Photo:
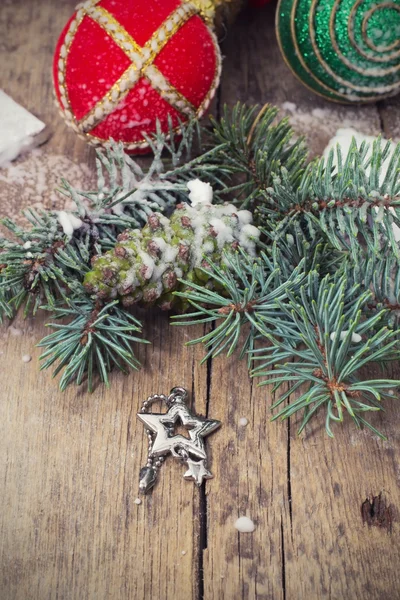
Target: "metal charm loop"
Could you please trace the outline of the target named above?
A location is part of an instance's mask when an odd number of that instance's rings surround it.
[[[168,397],[167,404],[169,407],[172,403],[177,402],[185,402],[188,396],[188,393],[186,389],[178,386],[173,388],[172,389],[169,396]]]

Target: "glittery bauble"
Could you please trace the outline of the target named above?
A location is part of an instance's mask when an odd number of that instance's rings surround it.
[[[221,64],[219,48],[214,35],[198,14],[199,9],[188,3],[177,0],[89,0],[80,6],[67,24],[57,44],[54,61],[54,77],[56,96],[66,123],[92,144],[102,144],[112,138],[123,143],[128,152],[141,152],[149,150],[144,136],[155,132],[158,120],[163,131],[169,131],[169,120],[178,134],[180,124],[194,117],[200,118],[207,109],[219,83]]]
[[[276,30],[283,55],[288,65],[303,84],[315,92],[332,100],[346,103],[375,101],[395,94],[400,91],[400,0],[392,0],[381,2],[374,0],[280,0],[277,10]]]

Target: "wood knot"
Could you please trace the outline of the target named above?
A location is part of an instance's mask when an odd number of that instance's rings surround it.
[[[386,530],[389,535],[392,531],[392,527],[394,515],[393,505],[388,505],[381,492],[378,496],[367,497],[361,506],[361,513],[363,524],[366,524],[370,527],[375,526]]]

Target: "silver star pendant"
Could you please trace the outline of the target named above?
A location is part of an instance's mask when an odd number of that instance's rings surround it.
[[[188,458],[186,461],[189,468],[184,475],[184,479],[194,481],[199,488],[205,480],[213,478],[212,474],[205,466],[205,461],[201,460],[196,462]]]
[[[183,388],[173,388],[169,396],[157,395],[151,397],[143,403],[142,412],[137,415],[146,428],[149,439],[149,449],[147,465],[141,471],[139,488],[145,493],[155,484],[158,469],[167,455],[171,454],[175,458],[187,463],[188,469],[184,475],[185,480],[193,480],[199,487],[205,479],[209,479],[213,476],[207,468],[207,458],[205,449],[204,438],[217,429],[221,424],[219,420],[208,419],[194,415],[185,404],[187,393]],[[165,401],[169,410],[164,414],[146,413],[149,404],[160,399]],[[175,434],[175,428],[179,421],[188,432],[189,437],[179,434]]]

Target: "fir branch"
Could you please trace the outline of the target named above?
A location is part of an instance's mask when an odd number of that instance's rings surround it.
[[[249,107],[238,102],[231,110],[225,105],[223,117],[219,122],[211,118],[213,127],[212,142],[214,149],[213,160],[225,168],[224,180],[225,184],[219,194],[234,196],[233,201],[241,208],[253,210],[267,198],[267,190],[272,183],[273,173],[279,173],[281,168],[285,166],[289,182],[296,188],[303,171],[307,153],[303,138],[293,141],[294,134],[287,118],[275,123],[279,109],[266,104],[261,110],[258,106]]]
[[[231,356],[240,342],[241,346],[240,357],[253,348],[255,340],[259,331],[275,331],[284,326],[285,317],[277,304],[277,300],[284,301],[288,290],[299,286],[303,277],[302,262],[288,274],[279,262],[272,261],[264,252],[257,261],[241,251],[233,255],[225,255],[224,261],[225,265],[221,267],[209,261],[209,268],[204,271],[213,283],[214,290],[185,281],[181,282],[189,287],[184,292],[176,293],[197,310],[188,314],[172,317],[174,324],[187,326],[202,323],[217,325],[212,330],[199,338],[188,342],[188,345],[203,343],[207,351],[202,363],[211,357],[215,357],[225,351]],[[243,329],[247,335],[241,344],[241,336]]]
[[[303,140],[294,141],[287,119],[276,121],[277,109],[267,106],[249,108],[239,103],[231,110],[226,107],[220,124],[214,121],[211,135],[195,121],[183,127],[180,139],[160,128],[148,140],[154,157],[147,169],[142,162],[126,155],[121,145],[114,143],[96,155],[97,187],[91,191],[78,190],[64,180],[61,191],[76,204],[71,212],[28,210],[25,214],[31,226],[25,230],[9,219],[2,221],[11,233],[11,241],[0,237],[0,321],[24,304],[24,313],[35,312],[44,304],[58,322],[50,324],[56,330],[39,343],[44,349],[42,369],[56,364],[55,375],[63,371],[60,384],[63,390],[72,382],[86,382],[92,390],[96,372],[107,385],[112,366],[122,370],[139,367],[130,345],[140,341],[141,324],[117,301],[105,305],[104,297],[92,301],[82,283],[94,267],[93,258],[108,252],[113,269],[120,270],[123,283],[132,279],[138,291],[123,301],[127,304],[142,297],[149,262],[141,247],[128,248],[129,261],[120,247],[127,234],[143,238],[146,252],[152,252],[163,268],[173,260],[174,252],[162,261],[165,244],[159,231],[125,232],[143,227],[151,213],[164,211],[168,218],[177,204],[187,203],[187,182],[197,178],[212,184],[218,203],[228,197],[239,207],[251,209],[263,225],[262,254],[256,259],[240,251],[218,263],[223,244],[215,246],[217,230],[206,227],[205,258],[190,276],[184,266],[194,229],[178,210],[171,218],[175,248],[178,233],[183,227],[188,242],[178,249],[180,272],[166,275],[163,289],[149,290],[149,305],[164,290],[163,306],[170,307],[176,276],[182,276],[179,297],[194,308],[188,315],[175,317],[175,325],[205,323],[213,329],[191,343],[204,342],[207,358],[225,352],[230,356],[238,346],[254,363],[253,376],[265,377],[278,390],[283,383],[290,386],[274,405],[283,419],[299,411],[303,412],[302,430],[319,408],[325,409],[327,431],[348,412],[358,426],[366,424],[363,412],[380,409],[380,401],[397,382],[384,379],[362,382],[359,368],[373,361],[385,362],[398,356],[398,333],[400,309],[400,144],[389,161],[389,145],[383,146],[379,140],[373,145],[371,158],[367,158],[367,145],[353,142],[346,158],[337,150],[305,167],[306,151]],[[255,228],[245,226],[231,248],[248,248]],[[222,217],[221,232],[232,229],[231,218],[248,219],[248,214],[237,215],[232,211]],[[99,268],[99,286],[106,284],[112,271]],[[285,401],[301,387],[300,396],[286,405]],[[206,151],[202,147],[202,138],[209,137]],[[154,216],[154,221],[168,222],[164,217]]]
[[[308,166],[299,184],[295,186],[291,181],[290,174],[283,168],[279,176],[274,175],[273,187],[268,190],[268,197],[259,208],[265,230],[274,232],[275,239],[281,236],[297,222],[309,237],[323,236],[335,250],[351,253],[353,262],[358,259],[360,241],[371,254],[382,256],[382,249],[387,249],[387,245],[399,261],[400,255],[398,244],[400,220],[400,143],[389,161],[388,156],[390,148],[389,144],[382,146],[380,139],[374,142],[371,157],[367,158],[368,145],[364,143],[358,148],[354,139],[344,161],[340,148],[331,151],[326,161],[322,158],[315,161]],[[385,176],[381,175],[383,165],[387,168]]]
[[[10,313],[24,305],[24,316],[31,312],[35,314],[41,304],[45,301],[50,305],[54,304],[57,296],[63,296],[63,290],[68,284],[63,270],[58,267],[54,258],[58,251],[65,244],[56,233],[50,230],[47,238],[34,228],[32,230],[32,237],[30,241],[30,234],[14,226],[5,219],[4,224],[9,227],[14,234],[19,236],[23,243],[12,242],[5,239],[0,239],[1,257],[2,264],[0,284],[0,289],[6,298]],[[50,220],[46,217],[45,222]]]
[[[97,189],[92,191],[75,190],[65,179],[61,191],[75,202],[79,216],[88,227],[95,227],[100,246],[109,248],[116,240],[117,235],[126,229],[141,228],[146,222],[149,215],[156,211],[167,212],[180,202],[187,201],[187,182],[201,175],[212,183],[220,183],[220,175],[225,169],[213,161],[217,148],[193,158],[195,148],[201,149],[201,132],[197,119],[182,126],[182,134],[178,142],[173,132],[172,121],[169,132],[163,132],[158,122],[154,136],[145,136],[153,154],[151,164],[146,168],[136,159],[126,154],[122,144],[112,142],[103,150],[98,150],[96,159],[97,175]]]
[[[98,373],[102,382],[109,386],[109,374],[113,367],[126,373],[129,367],[137,370],[140,364],[132,352],[132,343],[149,343],[138,336],[142,328],[141,323],[133,316],[118,306],[118,300],[104,306],[93,304],[89,299],[73,302],[66,306],[49,307],[53,314],[53,318],[57,320],[68,318],[73,320],[66,323],[51,323],[47,325],[57,330],[44,338],[38,346],[46,349],[40,358],[43,362],[40,369],[46,369],[58,362],[53,376],[57,375],[64,369],[59,385],[61,390],[65,390],[68,385],[74,381],[79,385],[86,378],[89,392],[93,390],[94,374]]]
[[[272,419],[287,418],[299,411],[303,414],[299,434],[318,410],[324,408],[326,412],[326,432],[333,437],[331,422],[341,422],[347,412],[358,427],[364,424],[377,433],[374,427],[364,419],[364,412],[380,410],[382,398],[389,397],[388,390],[400,385],[400,381],[386,379],[365,381],[361,379],[360,369],[371,362],[393,360],[399,353],[395,332],[381,325],[385,314],[383,309],[367,319],[363,314],[363,310],[370,300],[373,293],[368,291],[360,292],[358,284],[349,284],[344,276],[326,276],[322,280],[317,272],[309,273],[307,283],[301,287],[299,295],[288,290],[289,301],[285,304],[278,300],[277,305],[290,321],[279,336],[273,334],[266,328],[261,332],[267,344],[253,351],[253,359],[262,363],[252,371],[253,376],[267,378],[258,385],[272,385],[275,392],[284,384],[288,384],[288,390],[280,395],[272,407],[273,411],[291,399]],[[292,399],[294,394],[300,387],[300,395]]]
[[[0,324],[2,324],[6,318],[10,319],[14,315],[10,305],[10,301],[12,294],[8,291],[2,288],[1,285],[2,280],[1,275],[1,271],[2,265],[0,265]]]
[[[272,256],[274,260],[279,262],[284,273],[288,274],[302,262],[304,272],[307,273],[313,270],[317,270],[324,274],[333,273],[339,268],[346,256],[345,252],[340,252],[330,244],[326,236],[321,232],[314,231],[312,236],[309,230],[304,231],[300,222],[295,221],[283,231],[261,228],[265,242],[261,241],[259,244],[268,255]]]
[[[370,299],[364,308],[364,312],[369,315],[375,314],[378,311],[385,309],[384,321],[387,326],[394,330],[398,331],[400,320],[400,266],[397,260],[388,249],[383,258],[372,256],[363,256],[353,264],[349,264],[345,263],[341,268],[347,276],[360,283],[365,290],[369,290],[372,294]]]

